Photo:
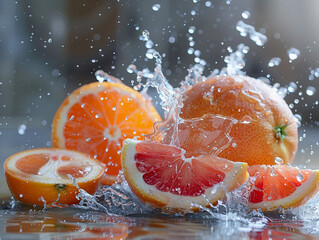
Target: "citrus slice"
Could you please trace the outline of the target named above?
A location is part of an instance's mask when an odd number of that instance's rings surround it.
[[[65,148],[86,153],[102,162],[106,165],[106,174],[109,176],[104,180],[107,185],[113,183],[121,168],[120,155],[121,155],[122,141],[126,138],[143,138],[143,134],[148,134],[153,132],[153,125],[155,121],[161,120],[161,118],[152,104],[152,103],[136,91],[122,84],[105,82],[102,83],[97,82],[85,85],[76,90],[67,97],[57,111],[53,121],[52,138],[53,147]]]
[[[81,153],[69,150],[49,148],[33,149],[17,153],[7,159],[4,164],[5,174],[8,186],[11,192],[16,199],[24,203],[32,205],[34,204],[39,205],[49,204],[54,202],[64,204],[73,204],[79,201],[76,197],[79,192],[78,188],[74,185],[73,180],[75,179],[79,187],[91,194],[95,192],[104,169],[100,162]]]
[[[225,193],[238,187],[245,182],[248,176],[246,163],[234,162],[211,155],[205,155],[194,157],[186,158],[182,149],[174,146],[153,142],[144,142],[130,139],[126,139],[123,144],[122,157],[122,164],[125,177],[132,191],[139,197],[142,202],[146,202],[161,208],[169,208],[179,210],[194,210],[198,208],[198,204],[206,206],[214,203],[225,198]]]
[[[319,191],[319,170],[302,170],[295,167],[284,165],[276,165],[272,166],[262,165],[257,165],[249,167],[248,171],[251,177],[250,180],[251,184],[248,199],[250,208],[255,209],[261,208],[264,211],[273,211],[280,207],[285,208],[300,206],[306,202]]]

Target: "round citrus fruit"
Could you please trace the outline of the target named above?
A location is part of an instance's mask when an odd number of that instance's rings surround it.
[[[218,158],[212,155],[203,155],[195,157],[186,157],[183,150],[180,148],[156,142],[139,141],[130,139],[126,139],[123,144],[122,157],[122,163],[124,175],[131,189],[140,200],[160,208],[184,211],[199,209],[197,204],[207,206],[225,198],[225,193],[238,187],[245,182],[248,176],[246,163],[235,163],[225,159]]]
[[[78,188],[74,185],[73,180],[75,179],[79,187],[92,195],[98,186],[99,181],[104,171],[104,169],[100,162],[81,153],[63,149],[45,148],[43,149],[37,149],[29,150],[17,153],[7,159],[4,164],[5,174],[8,186],[11,192],[16,199],[24,203],[32,205],[34,204],[39,205],[54,203],[69,204],[73,204],[79,201],[76,197],[79,192]]]
[[[181,110],[180,117],[184,119],[188,119],[200,117],[207,113],[220,115],[238,121],[233,125],[229,135],[232,140],[231,144],[217,156],[234,161],[246,162],[250,165],[256,165],[260,164],[273,165],[276,163],[275,159],[280,162],[287,164],[292,162],[297,150],[298,141],[297,124],[294,116],[286,103],[277,93],[274,89],[261,81],[245,76],[215,76],[196,84],[184,94],[182,99],[183,103]]]
[[[250,166],[248,170],[251,184],[249,188],[249,193],[248,200],[250,208],[255,209],[259,208],[265,211],[270,211],[278,209],[279,207],[286,208],[299,206],[305,203],[319,191],[319,170],[302,170],[295,167],[284,165],[275,165],[271,166],[263,165]]]
[[[105,82],[102,83],[96,82],[81,87],[76,90],[67,97],[57,111],[53,121],[52,138],[53,147],[63,148],[80,151],[88,154],[92,157],[97,159],[106,165],[106,172],[107,176],[104,180],[104,183],[109,184],[113,183],[121,168],[121,163],[120,158],[123,139],[138,137],[142,138],[143,134],[148,134],[153,132],[153,123],[161,118],[153,106],[152,103],[136,91],[122,84]]]

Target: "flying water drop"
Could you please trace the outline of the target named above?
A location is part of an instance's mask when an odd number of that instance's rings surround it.
[[[25,124],[21,124],[18,128],[18,132],[20,135],[24,135],[27,128]]]
[[[156,12],[160,10],[159,9],[161,8],[161,5],[159,4],[155,4],[152,6],[152,10]]]
[[[277,57],[272,58],[269,62],[268,65],[270,67],[278,66],[281,62],[281,58]]]
[[[311,86],[309,86],[308,88],[307,86],[306,93],[308,96],[313,96],[315,94],[316,90],[316,88]]]
[[[242,11],[242,16],[244,19],[248,19],[250,16],[250,12],[248,11],[244,11],[243,13]]]
[[[290,60],[290,61],[294,61],[295,60],[299,57],[300,53],[300,51],[298,49],[294,48],[290,48],[289,50],[288,48],[287,54],[288,52],[288,56]]]

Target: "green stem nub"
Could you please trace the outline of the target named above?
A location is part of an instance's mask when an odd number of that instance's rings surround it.
[[[284,139],[287,135],[286,131],[285,130],[286,126],[287,128],[288,123],[284,125],[279,124],[281,125],[274,127],[275,134],[276,138],[281,140],[282,142]]]
[[[57,190],[62,191],[64,188],[65,190],[66,185],[64,184],[56,184],[55,186]]]

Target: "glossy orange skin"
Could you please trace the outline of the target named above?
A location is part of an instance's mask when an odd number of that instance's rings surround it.
[[[41,195],[48,205],[49,204],[55,202],[58,198],[58,194],[60,193],[59,200],[55,203],[65,204],[69,205],[78,203],[80,200],[75,197],[79,194],[79,190],[75,186],[71,184],[67,184],[63,190],[58,190],[56,184],[52,184],[36,182],[31,180],[27,181],[12,174],[8,170],[5,173],[7,183],[10,190],[14,198],[26,204],[31,205],[35,204],[39,206],[43,206],[44,202],[40,200]],[[80,188],[91,194],[94,194],[97,188],[99,183],[99,179],[95,179],[94,181],[88,181],[84,183],[80,183],[78,184]]]
[[[275,157],[280,157],[285,165],[292,163],[296,153],[298,145],[298,140],[297,123],[291,111],[285,101],[268,85],[256,79],[246,76],[215,76],[202,82],[195,84],[191,89],[187,91],[182,100],[184,104],[181,110],[180,116],[185,119],[200,117],[207,113],[221,115],[230,118],[236,119],[237,123],[233,125],[230,135],[233,144],[231,144],[219,154],[219,157],[225,158],[234,161],[246,162],[250,165],[264,164],[269,165],[275,165]],[[276,136],[274,127],[288,125],[285,127],[286,137],[282,140]]]

